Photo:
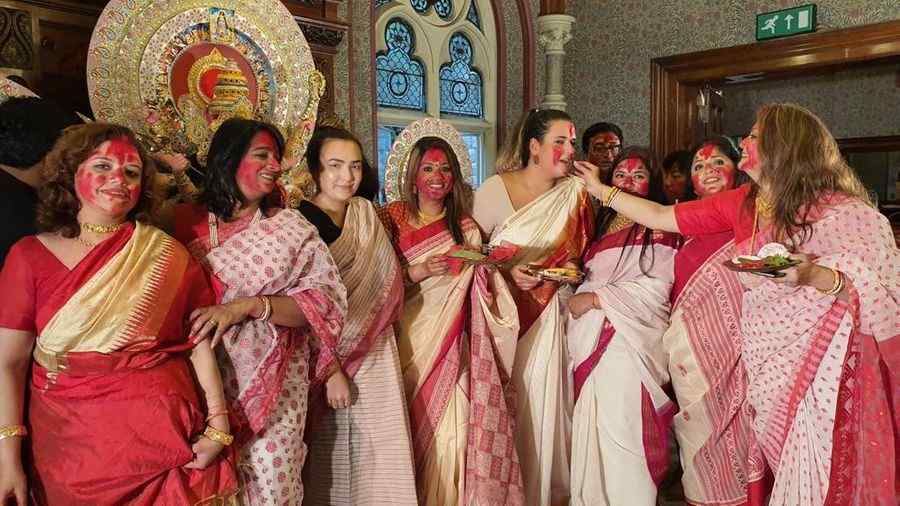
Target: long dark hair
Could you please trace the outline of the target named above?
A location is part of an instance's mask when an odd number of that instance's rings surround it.
[[[618,165],[625,160],[635,158],[641,160],[650,173],[649,194],[643,198],[662,204],[667,201],[663,189],[663,175],[655,156],[648,148],[637,146],[629,146],[622,150],[613,162],[612,167],[605,176],[605,183],[611,186],[614,173]],[[654,250],[650,248],[649,263],[647,263],[647,249],[651,242],[653,230],[635,223],[629,228],[625,244],[631,244],[639,232],[642,234],[642,241],[639,260],[639,265],[642,273],[648,276],[655,262],[655,255]],[[605,207],[600,210],[595,240],[600,239],[606,232],[618,213],[612,208]],[[622,261],[626,251],[631,252],[631,248],[622,248],[614,270],[617,270]]]
[[[503,147],[497,163],[497,172],[506,172],[525,168],[528,164],[530,157],[530,140],[534,139],[543,144],[543,139],[551,125],[555,121],[572,121],[570,116],[566,112],[553,109],[532,109],[521,117],[514,128],[514,134]]]
[[[461,223],[462,218],[468,214],[468,208],[471,202],[470,195],[471,191],[463,178],[459,162],[451,146],[443,139],[436,137],[423,137],[415,145],[411,151],[409,161],[407,165],[404,186],[402,190],[404,199],[407,203],[409,209],[414,215],[418,215],[418,199],[414,192],[416,176],[419,164],[425,152],[432,148],[441,149],[447,157],[454,179],[453,187],[449,195],[445,199],[445,218],[455,243],[459,245],[465,244]]]
[[[224,122],[216,132],[211,142],[206,167],[206,180],[200,200],[209,210],[221,219],[226,220],[231,218],[238,203],[243,204],[247,202],[236,181],[236,173],[242,159],[247,153],[253,138],[258,132],[269,132],[275,140],[278,151],[277,156],[280,158],[284,148],[284,139],[276,127],[264,122],[237,118],[233,118]],[[264,199],[260,207],[267,208],[270,204]]]
[[[693,147],[689,152],[687,171],[686,199],[693,200],[699,198],[696,194],[691,176],[694,158],[699,150],[706,146],[710,145],[714,146],[734,163],[735,178],[734,186],[735,188],[747,182],[749,178],[746,173],[737,169],[741,156],[740,151],[730,138],[722,136],[713,136],[705,139]]]
[[[310,141],[305,155],[309,172],[318,187],[322,166],[320,157],[323,147],[328,140],[342,140],[354,142],[358,147],[362,157],[362,179],[355,195],[371,201],[377,196],[379,189],[378,177],[373,168],[366,158],[359,140],[348,130],[332,126],[318,126],[315,131]]]

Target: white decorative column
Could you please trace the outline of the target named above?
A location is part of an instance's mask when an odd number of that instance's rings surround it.
[[[538,42],[546,53],[546,79],[545,92],[541,104],[541,108],[565,110],[566,106],[562,80],[565,51],[563,46],[572,39],[572,27],[575,21],[575,17],[565,14],[550,14],[537,17],[538,33]]]

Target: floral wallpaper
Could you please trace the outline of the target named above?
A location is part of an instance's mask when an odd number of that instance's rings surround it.
[[[742,134],[750,130],[755,118],[755,111],[763,104],[774,102],[792,102],[805,106],[819,115],[828,126],[836,138],[900,135],[900,86],[896,85],[900,73],[900,65],[889,64],[880,66],[846,70],[825,75],[805,77],[799,79],[772,81],[734,85],[723,88],[723,103],[725,111],[724,132],[731,135]]]
[[[573,39],[566,47],[564,86],[568,108],[580,130],[597,121],[613,121],[623,127],[627,143],[647,144],[649,140],[650,60],[659,57],[755,42],[755,14],[807,3],[796,0],[660,0],[653,2],[638,0],[624,0],[613,2],[594,0],[569,0],[568,12],[576,17]],[[900,3],[896,0],[817,0],[819,30],[832,29],[873,23],[900,18]]]

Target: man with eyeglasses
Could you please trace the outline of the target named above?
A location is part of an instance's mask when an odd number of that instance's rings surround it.
[[[601,122],[591,125],[584,133],[582,139],[582,149],[587,161],[599,167],[601,172],[600,178],[602,182],[607,173],[612,167],[612,163],[622,148],[624,140],[621,128],[614,123]]]

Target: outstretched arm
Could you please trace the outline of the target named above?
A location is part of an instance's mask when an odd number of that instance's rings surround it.
[[[588,162],[576,161],[574,169],[577,175],[585,181],[586,189],[603,204],[607,205],[619,213],[650,229],[669,232],[680,233],[675,217],[674,206],[666,206],[619,191],[617,193],[611,202],[606,202],[614,188],[599,182],[599,169]]]
[[[23,425],[23,411],[26,383],[26,376],[34,342],[34,333],[27,331],[0,328],[0,427],[6,427]],[[27,482],[21,460],[21,451],[22,437],[14,436],[0,439],[0,502],[7,505],[6,498],[12,498],[17,506],[25,506],[27,502]]]

